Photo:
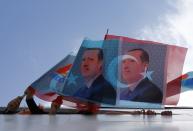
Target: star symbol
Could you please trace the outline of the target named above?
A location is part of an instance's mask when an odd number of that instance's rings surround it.
[[[71,73],[67,79],[68,84],[67,82],[68,85],[72,84],[76,85],[76,78],[77,80],[78,76],[74,75]]]
[[[144,76],[144,78],[148,77],[147,78],[152,81],[152,77],[151,76],[154,71],[147,71],[140,74]]]

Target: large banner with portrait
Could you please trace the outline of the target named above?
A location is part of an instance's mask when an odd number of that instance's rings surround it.
[[[167,45],[163,44],[156,44],[152,43],[144,44],[135,42],[135,41],[127,42],[120,40],[110,40],[98,41],[84,40],[82,44],[72,67],[64,85],[62,89],[58,93],[61,95],[73,97],[75,99],[82,101],[92,102],[100,104],[103,106],[115,107],[138,108],[159,108],[163,107],[163,101],[165,94],[167,82],[166,82],[168,62],[167,57],[168,50]]]
[[[137,108],[161,108],[165,105],[173,105],[177,104],[181,90],[181,82],[182,78],[181,76],[186,52],[186,48],[154,42],[138,40],[120,36],[106,35],[105,40],[98,41],[86,40],[83,41],[76,57],[72,55],[69,55],[37,80],[30,85],[31,88],[35,89],[35,94],[40,98],[47,101],[53,101],[59,97],[57,96],[62,96],[64,104],[75,107],[73,104],[66,104],[67,101],[78,103],[90,102],[92,103],[99,104],[103,107]],[[175,59],[176,56],[179,59]]]
[[[139,40],[122,36],[110,35],[109,34],[105,35],[105,37],[106,40],[119,40],[123,42],[129,43],[148,44],[156,44],[163,45],[167,46],[166,59],[166,65],[165,69],[167,73],[165,78],[167,83],[167,88],[166,86],[163,102],[164,105],[177,105],[178,101],[179,101],[180,95],[182,91],[181,89],[182,81],[184,77],[180,74],[182,74],[184,62],[187,50],[187,48],[177,46],[173,45],[169,45],[157,42],[143,40]]]

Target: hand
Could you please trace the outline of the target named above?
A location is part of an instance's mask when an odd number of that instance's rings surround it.
[[[61,105],[55,102],[52,102],[51,105],[51,110],[50,108],[49,114],[56,114],[57,110],[59,109]]]
[[[88,111],[89,109],[89,107],[87,103],[82,104],[84,103],[77,103],[77,109],[80,111]]]
[[[51,110],[50,108],[49,114],[56,114],[57,111],[60,107],[63,101],[62,102],[63,98],[62,96],[58,96],[53,102],[52,100],[51,106]]]
[[[10,112],[8,111],[14,112],[19,108],[22,98],[22,97],[19,96],[15,98],[8,103],[6,110],[6,112]]]
[[[26,99],[32,99],[34,94],[35,94],[35,90],[31,87],[28,87],[24,92],[25,95],[26,93]]]
[[[82,113],[91,114],[95,114],[99,111],[100,105],[99,105],[92,103],[89,102],[87,103],[82,104],[84,103],[77,103],[77,108],[81,114]]]

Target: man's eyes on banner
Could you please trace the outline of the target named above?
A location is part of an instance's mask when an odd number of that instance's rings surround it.
[[[90,61],[94,61],[94,58],[89,58]]]
[[[83,57],[82,62],[89,61],[94,61],[96,59],[89,57],[88,58],[84,58]]]

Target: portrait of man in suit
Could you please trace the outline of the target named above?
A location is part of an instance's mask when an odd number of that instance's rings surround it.
[[[144,49],[140,48],[136,48],[129,51],[125,54],[121,62],[120,71],[120,76],[123,83],[128,86],[125,88],[121,88],[120,91],[120,100],[128,100],[142,102],[161,103],[162,103],[163,94],[159,87],[155,84],[145,75],[147,72],[149,64],[149,54]]]
[[[87,48],[83,53],[81,62],[80,67],[80,73],[84,80],[84,86],[82,86],[75,92],[73,96],[89,100],[101,103],[108,104],[113,104],[113,106],[116,102],[116,92],[112,85],[106,80],[102,74],[103,70],[103,53],[102,49],[98,48]]]

